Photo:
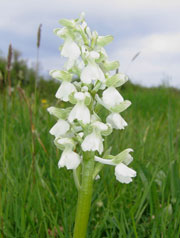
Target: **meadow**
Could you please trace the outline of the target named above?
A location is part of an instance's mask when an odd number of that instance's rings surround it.
[[[115,131],[106,142],[106,148],[112,146],[112,153],[115,154],[126,148],[134,148],[134,160],[130,166],[137,171],[137,176],[130,185],[121,184],[115,179],[113,167],[107,166],[100,174],[101,178],[94,183],[94,190],[87,238],[180,238],[180,119],[180,91],[162,86],[157,88],[145,88],[129,83],[121,88],[121,94],[132,102],[131,107],[122,114],[129,125],[124,131]],[[57,165],[60,155],[53,142],[53,138],[48,132],[55,122],[55,118],[49,115],[46,110],[48,106],[60,103],[54,97],[58,84],[52,81],[51,86],[42,83],[35,95],[27,89],[15,87],[11,97],[4,90],[0,91],[0,196],[0,238],[43,238],[47,237],[72,238],[77,197],[77,193],[73,179],[72,172],[63,168],[59,169]],[[104,115],[104,111],[100,112]]]

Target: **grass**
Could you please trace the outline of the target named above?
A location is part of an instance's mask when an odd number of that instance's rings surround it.
[[[132,101],[132,106],[122,115],[130,125],[123,131],[115,131],[106,143],[107,147],[113,146],[112,152],[115,154],[120,151],[129,147],[134,149],[132,166],[138,173],[132,184],[124,185],[117,182],[114,175],[114,168],[109,166],[105,167],[100,174],[101,178],[94,183],[94,191],[87,238],[176,238],[180,237],[180,123],[180,91],[163,87],[146,89],[128,84],[121,92],[124,97]],[[5,116],[4,103],[4,95],[1,91],[0,98],[0,177],[0,238],[38,238],[53,237],[68,238],[72,237],[77,195],[73,179],[72,172],[65,169],[58,169],[57,165],[60,155],[53,143],[53,138],[48,132],[55,122],[54,118],[48,114],[37,91],[37,117],[32,119],[35,127],[35,148],[33,148],[29,109],[21,95],[15,89],[11,99],[7,98],[7,112]],[[47,104],[54,106],[55,102],[49,96],[47,91]],[[35,150],[35,161],[33,166],[32,151]],[[31,95],[29,101],[33,109],[33,96]]]

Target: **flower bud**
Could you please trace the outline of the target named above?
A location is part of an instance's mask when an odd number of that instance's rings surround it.
[[[108,36],[98,36],[97,41],[97,45],[101,46],[102,47],[103,47],[111,42],[112,42],[113,38],[111,35],[106,35]]]

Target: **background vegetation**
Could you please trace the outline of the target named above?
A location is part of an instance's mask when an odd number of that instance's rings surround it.
[[[65,169],[58,169],[57,165],[60,155],[53,143],[53,138],[48,132],[56,120],[46,112],[46,108],[51,105],[61,104],[53,97],[60,83],[51,80],[44,81],[42,77],[38,81],[36,95],[34,91],[36,74],[35,70],[28,68],[26,62],[14,57],[11,69],[11,77],[13,89],[11,96],[8,95],[5,82],[7,61],[1,57],[0,62],[1,81],[0,102],[0,211],[0,237],[9,238],[38,238],[53,237],[68,238],[72,237],[73,227],[77,197],[77,192],[73,181],[72,172]],[[134,149],[134,161],[131,165],[137,172],[137,176],[131,184],[127,185],[121,184],[116,181],[113,167],[108,166],[100,173],[101,179],[95,182],[91,214],[88,231],[88,238],[131,238],[135,237],[144,238],[176,238],[180,237],[180,122],[180,91],[168,87],[150,88],[145,88],[128,83],[120,89],[123,97],[132,101],[132,106],[122,115],[130,125],[123,131],[115,131],[106,142],[107,147],[112,146],[114,154],[129,147]]]

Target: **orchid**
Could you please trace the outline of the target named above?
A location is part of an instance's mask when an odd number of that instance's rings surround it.
[[[100,177],[99,174],[104,165],[110,165],[115,167],[115,176],[118,181],[122,183],[130,183],[137,173],[134,170],[128,167],[129,163],[133,160],[131,155],[132,149],[127,149],[115,156],[110,154],[110,150],[107,147],[106,138],[113,133],[113,129],[123,130],[127,125],[127,123],[120,114],[130,106],[131,102],[123,98],[119,89],[129,78],[124,74],[116,72],[119,67],[119,61],[110,61],[104,47],[113,40],[113,36],[99,36],[96,31],[91,31],[84,18],[83,12],[78,19],[74,20],[62,19],[59,23],[64,27],[55,29],[54,32],[57,36],[64,39],[64,43],[60,48],[62,56],[68,58],[63,70],[56,69],[50,71],[50,75],[55,79],[60,81],[60,86],[55,95],[59,100],[65,102],[65,108],[61,108],[57,106],[48,108],[48,112],[56,117],[57,121],[54,126],[50,129],[50,133],[55,137],[54,143],[62,152],[58,165],[59,168],[65,167],[73,171],[74,178],[79,194],[74,232],[74,238],[83,238],[85,237],[91,201],[93,181]],[[104,107],[108,114],[105,119],[99,112],[98,107]]]

